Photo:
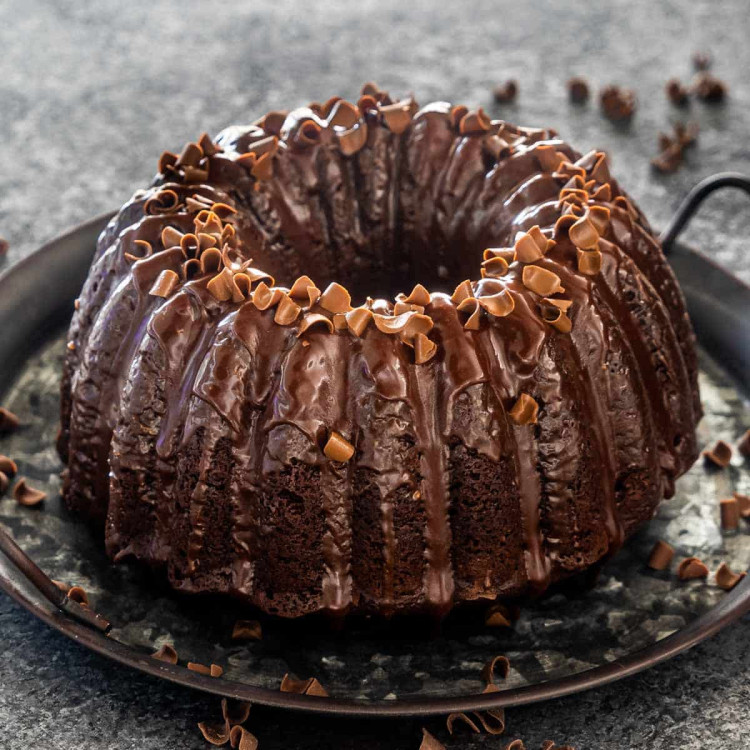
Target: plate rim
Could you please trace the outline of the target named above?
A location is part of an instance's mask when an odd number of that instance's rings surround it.
[[[461,696],[437,696],[409,697],[393,700],[364,701],[348,698],[303,696],[221,678],[217,679],[196,673],[182,666],[167,664],[88,627],[55,609],[38,594],[37,601],[24,593],[17,583],[25,580],[20,572],[8,561],[9,575],[0,570],[0,590],[38,619],[79,644],[118,663],[176,684],[216,695],[268,706],[330,715],[370,717],[400,717],[438,715],[459,711],[479,711],[523,705],[562,697],[608,684],[642,671],[688,650],[738,619],[750,610],[750,576],[746,578],[716,605],[674,633],[623,658],[569,675],[535,684],[510,688],[492,693]],[[108,211],[80,224],[59,235],[0,273],[0,290],[25,276],[39,264],[40,257],[61,253],[65,245],[90,236],[95,228],[104,226],[114,213]],[[680,256],[692,255],[711,266],[713,272],[725,277],[727,282],[739,286],[750,295],[750,287],[704,255],[680,244]]]

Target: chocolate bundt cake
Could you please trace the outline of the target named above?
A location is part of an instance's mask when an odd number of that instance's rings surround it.
[[[700,411],[694,338],[680,291],[648,223],[610,175],[604,153],[579,154],[549,130],[521,128],[441,101],[419,109],[414,100],[396,101],[369,83],[355,105],[337,97],[290,112],[272,112],[249,126],[234,126],[162,157],[152,187],[136,192],[103,232],[71,325],[62,388],[61,454],[66,461],[63,496],[69,508],[105,525],[106,548],[115,561],[131,557],[163,570],[179,591],[227,593],[273,614],[445,612],[462,601],[527,598],[611,555],[673,489],[675,480],[696,458],[695,428]]]

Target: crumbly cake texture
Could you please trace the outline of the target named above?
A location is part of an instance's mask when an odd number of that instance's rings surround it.
[[[60,451],[65,460],[64,497],[69,508],[104,525],[107,551],[116,561],[132,557],[164,570],[176,590],[230,594],[273,614],[446,612],[461,601],[527,598],[607,557],[673,492],[674,480],[696,460],[695,426],[700,414],[694,339],[680,290],[643,215],[621,191],[600,151],[581,156],[551,131],[521,128],[442,101],[419,108],[412,98],[396,101],[369,83],[355,105],[337,97],[290,112],[271,112],[250,126],[235,126],[162,156],[153,186],[137,192],[105,229],[74,314],[63,376]]]

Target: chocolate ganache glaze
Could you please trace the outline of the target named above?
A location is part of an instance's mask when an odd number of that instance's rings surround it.
[[[537,596],[553,583],[602,561],[646,520],[697,456],[694,429],[700,414],[694,339],[679,288],[645,219],[610,176],[604,153],[578,154],[552,131],[522,128],[440,101],[420,109],[412,99],[397,101],[368,83],[356,105],[337,98],[288,112],[272,112],[249,126],[234,126],[162,157],[152,187],[137,192],[103,232],[71,325],[62,388],[61,454],[67,462],[63,492],[68,507],[104,525],[107,551],[116,561],[132,557],[164,570],[177,590],[231,594],[268,612],[292,618],[312,612],[444,613],[460,602]]]

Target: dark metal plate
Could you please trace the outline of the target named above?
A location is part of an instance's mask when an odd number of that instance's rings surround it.
[[[423,621],[389,627],[359,622],[336,633],[318,625],[264,620],[264,640],[240,645],[230,640],[233,621],[249,613],[216,600],[180,598],[142,568],[108,563],[99,538],[62,509],[58,496],[60,463],[53,448],[57,426],[59,364],[64,348],[64,332],[74,299],[86,275],[96,238],[108,217],[100,217],[53,241],[0,277],[0,400],[22,416],[25,429],[0,441],[0,451],[18,458],[21,472],[50,495],[43,509],[22,508],[9,497],[0,500],[0,520],[27,554],[53,578],[81,585],[89,592],[94,608],[114,624],[109,637],[74,620],[51,605],[6,558],[0,554],[0,588],[45,622],[97,652],[154,675],[209,692],[265,704],[339,714],[395,715],[424,714],[515,705],[561,696],[616,680],[666,659],[702,641],[750,609],[750,579],[727,594],[710,581],[679,583],[674,575],[649,572],[643,564],[656,537],[672,542],[680,555],[698,554],[715,570],[721,560],[742,571],[750,565],[750,533],[722,535],[718,523],[718,500],[735,490],[750,492],[750,470],[738,457],[727,471],[712,474],[699,464],[679,481],[677,497],[663,505],[655,521],[608,563],[592,590],[548,597],[525,609],[512,630],[485,629],[478,614],[465,613],[450,619],[439,633],[431,633]],[[750,426],[750,411],[745,395],[750,392],[750,289],[695,252],[677,245],[671,258],[685,292],[702,345],[710,353],[702,356],[701,384],[706,416],[700,427],[700,442],[735,438]],[[164,642],[174,642],[182,661],[215,662],[226,670],[218,680],[150,659],[149,653]],[[508,655],[514,667],[500,692],[482,695],[481,666],[500,652]],[[283,673],[318,677],[332,695],[327,700],[278,692]]]

